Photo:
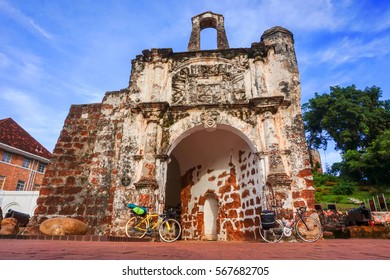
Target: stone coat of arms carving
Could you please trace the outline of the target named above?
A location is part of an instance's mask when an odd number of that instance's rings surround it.
[[[191,64],[180,68],[172,77],[172,87],[173,91],[172,98],[172,103],[176,105],[201,104],[220,103],[226,103],[241,102],[246,100],[244,76],[245,70],[232,64],[224,63],[220,63],[216,64]]]

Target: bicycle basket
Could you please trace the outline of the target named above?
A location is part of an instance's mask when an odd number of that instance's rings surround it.
[[[143,215],[147,213],[147,209],[143,207],[135,207],[131,210],[136,214],[139,215]]]
[[[263,212],[262,210],[260,217],[261,215],[261,224],[263,229],[268,229],[273,227],[275,223],[275,214],[273,211],[265,210]]]

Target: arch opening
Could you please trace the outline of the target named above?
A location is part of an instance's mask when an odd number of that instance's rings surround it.
[[[181,215],[181,221],[183,229],[182,239],[231,240],[243,240],[248,235],[255,235],[253,232],[256,226],[256,214],[260,209],[262,189],[265,183],[264,173],[253,144],[243,133],[232,127],[219,125],[217,129],[209,131],[202,126],[191,129],[185,132],[173,142],[168,154],[170,158],[167,173],[165,207],[176,206]],[[221,226],[229,219],[235,226],[229,228]]]

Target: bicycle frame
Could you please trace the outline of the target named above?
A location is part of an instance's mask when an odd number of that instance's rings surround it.
[[[279,211],[276,209],[280,207],[275,207],[276,216],[282,223],[284,227],[284,235],[287,237],[291,236],[292,232],[295,228],[296,223],[300,220],[302,220],[302,221],[308,231],[309,229],[309,228],[304,219],[303,214],[304,213],[306,212],[306,208],[303,209],[302,207],[298,208],[298,210],[293,212],[293,219],[289,221],[291,222],[288,225],[286,221],[283,217],[280,217]],[[298,214],[298,218],[297,216]]]
[[[146,213],[145,216],[137,215],[132,215],[127,222],[125,226],[125,231],[126,235],[130,238],[142,238],[146,235],[151,236],[155,232],[157,232],[161,240],[165,242],[173,242],[177,240],[180,236],[182,231],[180,223],[175,219],[170,217],[177,213],[170,209],[160,214],[156,213]]]
[[[137,230],[149,232],[150,231],[156,230],[161,223],[164,222],[165,218],[163,216],[156,213],[151,214],[147,213],[145,217],[134,227],[138,229]],[[138,226],[145,222],[147,226],[146,225],[146,230]],[[170,226],[171,225],[167,224],[168,229],[170,230]],[[156,218],[158,219],[154,223],[153,219]]]

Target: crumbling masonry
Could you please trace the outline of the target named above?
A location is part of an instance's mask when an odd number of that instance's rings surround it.
[[[124,89],[106,93],[100,104],[72,105],[57,143],[41,189],[35,216],[37,223],[50,217],[65,216],[80,219],[89,225],[89,234],[98,235],[124,236],[124,226],[130,214],[126,205],[130,202],[150,207],[150,211],[160,212],[167,208],[174,207],[181,212],[182,239],[242,240],[259,238],[258,232],[260,211],[272,204],[282,205],[285,215],[290,216],[295,207],[307,205],[311,209],[314,204],[314,191],[300,108],[300,83],[292,33],[281,27],[274,27],[264,32],[260,41],[252,44],[250,48],[229,48],[222,15],[207,12],[192,18],[192,31],[187,52],[174,53],[170,48],[145,50],[133,60],[129,86]],[[217,50],[200,50],[200,35],[203,28],[215,28],[217,32]]]

